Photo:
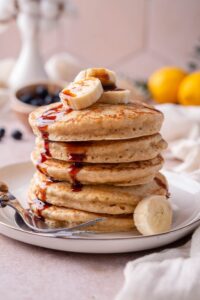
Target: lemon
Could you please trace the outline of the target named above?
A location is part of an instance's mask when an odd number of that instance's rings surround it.
[[[182,82],[179,88],[178,97],[180,104],[187,105],[200,105],[200,71],[191,74],[186,77],[185,78]]]
[[[179,86],[182,81],[186,75],[187,75],[185,71],[179,68],[175,67],[164,67],[154,72],[150,77],[148,81],[148,87],[155,101],[159,103],[176,103],[178,100],[178,94]]]

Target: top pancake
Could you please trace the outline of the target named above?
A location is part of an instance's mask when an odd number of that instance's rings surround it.
[[[151,135],[159,132],[163,121],[163,114],[159,111],[150,106],[143,103],[135,102],[134,103],[113,105],[109,104],[102,104],[98,103],[86,109],[76,111],[71,110],[67,110],[59,103],[52,104],[44,107],[41,107],[32,112],[29,117],[29,121],[34,133],[38,136],[53,141],[79,141],[102,140],[110,140],[129,139],[137,137]]]

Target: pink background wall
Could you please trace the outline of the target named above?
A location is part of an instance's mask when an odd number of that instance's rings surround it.
[[[200,37],[200,0],[73,0],[78,7],[79,13],[78,18],[63,19],[60,25],[56,30],[46,33],[41,42],[44,56],[47,58],[56,52],[67,51],[79,59],[83,66],[107,66],[133,77],[146,77],[156,68],[168,64],[178,65],[184,67],[190,58],[192,50]],[[9,29],[0,35],[0,58],[14,56],[16,57],[20,48],[20,43],[19,36],[14,23]]]

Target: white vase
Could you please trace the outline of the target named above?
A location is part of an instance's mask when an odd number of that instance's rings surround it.
[[[39,18],[30,16],[26,14],[20,13],[18,17],[17,22],[21,34],[22,40],[22,47],[21,52],[9,79],[9,85],[11,89],[16,89],[27,84],[31,83],[35,81],[45,80],[47,79],[47,75],[45,71],[41,55],[39,49],[39,42],[40,22]]]

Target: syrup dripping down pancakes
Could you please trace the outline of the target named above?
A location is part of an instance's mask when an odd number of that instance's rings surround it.
[[[167,196],[168,189],[166,179],[159,172],[163,164],[161,153],[168,146],[159,133],[163,120],[163,114],[149,105],[137,102],[112,104],[108,103],[99,103],[98,101],[90,106],[80,110],[75,110],[61,103],[53,104],[39,108],[30,114],[29,121],[36,138],[36,144],[31,156],[36,168],[36,172],[31,182],[29,192],[29,201],[30,207],[35,214],[43,218],[51,227],[69,227],[102,216],[106,216],[106,220],[87,228],[87,230],[110,232],[128,231],[134,228],[133,214],[136,206],[142,199],[150,195],[162,195]]]

